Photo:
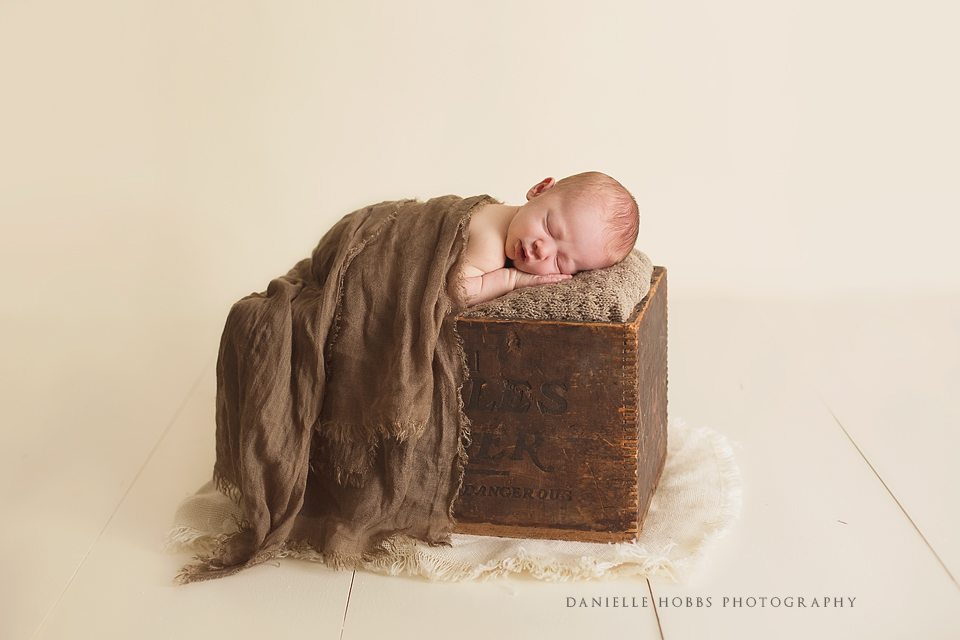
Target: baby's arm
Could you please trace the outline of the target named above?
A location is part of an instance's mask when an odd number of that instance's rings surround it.
[[[464,271],[464,281],[466,292],[466,305],[470,306],[496,298],[515,289],[531,286],[554,283],[573,277],[565,274],[535,275],[523,272],[513,268],[501,268],[485,273],[476,274],[478,270],[467,267]]]

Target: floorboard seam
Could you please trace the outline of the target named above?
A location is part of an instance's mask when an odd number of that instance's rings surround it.
[[[341,625],[340,640],[343,640],[343,637],[345,630],[346,621],[348,613],[350,598],[352,593],[352,589],[354,582],[356,574],[356,570],[354,570],[351,577],[351,582],[348,591],[347,599],[345,605],[343,620]]]
[[[858,453],[881,483],[884,488],[895,502],[898,507],[916,531],[940,565],[957,588],[960,589],[960,584],[929,542],[903,506],[846,429],[822,396],[817,392],[821,401]]]
[[[650,580],[646,579],[647,584],[649,593],[650,593],[651,603],[653,607],[658,627],[658,630],[661,640],[664,640],[663,632],[655,599],[653,594],[652,587]]]
[[[216,360],[212,358],[203,368],[188,391],[144,461],[113,510],[110,516],[95,539],[86,552],[57,598],[43,619],[32,637],[36,639],[40,634],[50,616],[56,608],[92,551],[97,544],[143,472],[165,439],[189,401],[196,392],[207,372]]]

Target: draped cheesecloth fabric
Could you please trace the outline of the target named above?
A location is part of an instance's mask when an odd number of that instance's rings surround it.
[[[601,579],[634,576],[676,581],[686,578],[702,563],[709,548],[728,531],[740,512],[741,480],[730,440],[710,429],[690,427],[678,419],[670,419],[667,462],[637,542],[610,544],[547,540],[516,539],[452,534],[450,546],[431,546],[399,534],[380,541],[375,550],[353,563],[353,567],[390,575],[411,575],[439,581],[461,581],[524,574],[546,581]],[[239,506],[215,488],[212,482],[181,503],[166,542],[166,550],[202,552],[237,530],[237,521],[241,514]],[[324,555],[302,545],[288,544],[279,555],[324,562]]]
[[[474,207],[492,201],[486,195],[465,199],[450,196],[424,201],[385,202],[356,211],[339,221],[322,239],[310,258],[300,262],[286,275],[271,281],[266,291],[243,298],[231,308],[222,336],[217,368],[215,487],[238,505],[237,531],[220,538],[211,553],[183,570],[181,583],[224,576],[269,559],[292,545],[317,553],[333,565],[352,565],[383,540],[400,533],[433,544],[448,542],[452,525],[451,510],[462,472],[462,439],[467,429],[459,398],[465,365],[455,330],[460,272],[469,216]]]

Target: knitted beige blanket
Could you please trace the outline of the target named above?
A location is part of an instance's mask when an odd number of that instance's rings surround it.
[[[636,306],[648,293],[653,269],[650,259],[643,253],[635,249],[620,263],[607,268],[579,273],[571,279],[545,287],[532,287],[515,290],[495,299],[477,305],[462,312],[462,317],[485,317],[507,319],[545,320],[579,322],[606,322],[621,323],[627,320]]]

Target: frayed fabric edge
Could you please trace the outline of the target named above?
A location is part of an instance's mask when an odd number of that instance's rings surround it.
[[[742,480],[739,467],[734,456],[734,447],[740,445],[708,427],[698,427],[694,432],[708,441],[716,461],[720,485],[719,500],[716,510],[716,518],[707,524],[713,527],[702,536],[693,555],[667,563],[671,566],[669,578],[675,582],[685,579],[705,561],[707,551],[728,533],[733,524],[739,517],[742,505]],[[686,427],[686,421],[674,417],[671,421],[671,427],[681,429]],[[664,551],[668,553],[673,544],[670,544]],[[628,546],[632,543],[626,543],[618,546]]]
[[[666,556],[648,554],[643,548],[632,545],[618,545],[618,557],[613,560],[601,560],[583,556],[577,564],[530,554],[521,549],[516,556],[480,565],[473,565],[446,559],[427,553],[413,540],[404,536],[396,536],[383,542],[377,550],[363,557],[333,558],[309,548],[285,548],[281,556],[323,563],[334,569],[360,569],[391,576],[405,575],[440,582],[482,581],[524,573],[544,582],[565,582],[587,580],[604,580],[630,576],[640,576],[677,581],[678,567]]]
[[[161,552],[167,554],[171,554],[191,552],[199,554],[210,554],[227,538],[228,534],[212,534],[184,526],[176,526],[169,530],[160,546]]]
[[[697,433],[703,436],[710,442],[717,464],[721,484],[720,499],[717,509],[717,517],[712,524],[714,528],[703,536],[701,546],[706,548],[727,533],[733,523],[739,516],[742,504],[742,481],[739,468],[736,462],[733,451],[734,443],[724,436],[706,427],[697,428]]]
[[[676,563],[664,555],[651,555],[643,548],[633,544],[616,545],[618,553],[614,560],[601,560],[584,556],[577,564],[530,554],[521,549],[516,556],[480,565],[476,565],[444,559],[428,553],[414,540],[405,536],[395,536],[384,541],[374,552],[360,556],[348,556],[320,552],[305,544],[294,542],[286,543],[276,555],[319,563],[335,570],[365,570],[389,576],[406,575],[441,582],[480,581],[524,573],[546,582],[564,582],[588,580],[604,580],[630,576],[639,576],[677,581],[686,563]],[[164,553],[195,552],[199,558],[213,552],[226,540],[227,534],[211,535],[185,527],[176,527],[170,530],[162,547]]]
[[[705,524],[711,528],[702,535],[694,553],[686,557],[670,558],[674,543],[669,543],[658,553],[652,554],[640,544],[632,542],[613,544],[617,552],[615,558],[601,559],[585,556],[576,562],[531,554],[521,547],[514,556],[477,565],[439,557],[413,539],[403,535],[396,535],[383,541],[371,552],[357,557],[322,553],[301,542],[291,541],[281,547],[278,557],[289,557],[321,563],[333,569],[353,570],[360,569],[391,576],[406,575],[446,582],[482,580],[522,573],[546,582],[561,582],[587,580],[603,580],[634,576],[678,582],[687,576],[704,561],[706,551],[728,532],[740,513],[742,502],[742,482],[734,454],[735,443],[709,428],[703,427],[695,430],[698,435],[708,441],[716,461],[720,484],[719,498],[714,519]],[[201,555],[209,554],[220,546],[230,534],[213,534],[178,525],[169,531],[162,546],[163,551],[169,553],[194,552]],[[673,419],[677,427],[685,427],[683,420]]]

